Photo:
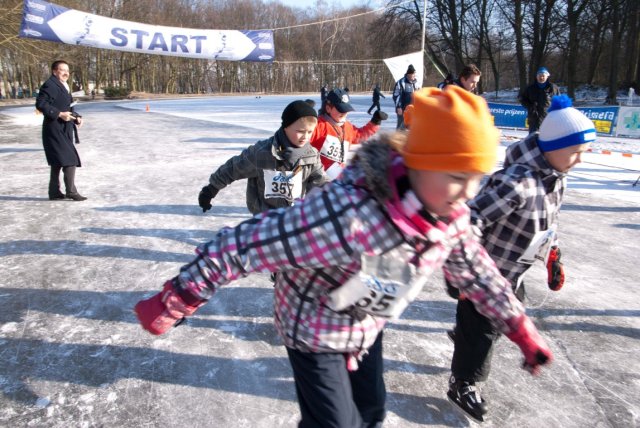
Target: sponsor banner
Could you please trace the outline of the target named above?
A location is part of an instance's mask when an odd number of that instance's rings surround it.
[[[523,128],[528,129],[527,116],[527,110],[520,105],[488,102],[489,108],[494,118],[494,122],[497,127],[514,128]],[[609,107],[575,107],[593,121],[598,134],[603,135],[613,135],[616,128],[616,123],[620,124],[618,109],[624,109],[617,106]],[[640,135],[640,131],[637,126],[640,126],[640,109],[636,109],[635,123],[632,113],[628,113],[628,128],[623,131],[628,133],[623,135]],[[637,132],[634,134],[629,134],[629,132]],[[635,131],[631,130],[635,127]],[[633,108],[628,109],[633,110]]]
[[[615,106],[609,107],[576,107],[576,109],[580,111],[593,121],[597,133],[603,135],[614,135],[615,128],[619,107]]]
[[[640,138],[640,107],[619,107],[618,118],[616,128],[616,136],[625,136],[637,138]]]
[[[498,103],[488,102],[489,108],[494,118],[494,123],[496,127],[517,128],[528,128],[528,124],[526,123],[527,115],[527,110],[520,105],[512,104]]]
[[[74,45],[131,52],[217,60],[240,61],[273,61],[274,55],[273,32],[269,30],[249,31],[229,30],[205,30],[151,25],[114,19],[70,9],[40,0],[24,0],[22,21],[19,36]]]

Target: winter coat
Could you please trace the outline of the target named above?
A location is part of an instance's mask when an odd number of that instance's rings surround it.
[[[412,103],[413,93],[421,88],[417,85],[417,80],[409,81],[405,75],[403,78],[397,81],[395,85],[393,94],[393,98],[396,108],[400,108],[403,110]]]
[[[359,144],[365,141],[375,134],[379,129],[381,125],[376,125],[371,121],[359,128],[354,126],[351,122],[347,121],[341,126],[331,119],[330,115],[324,114],[318,118],[318,123],[310,140],[311,145],[319,151],[322,164],[326,172],[335,163],[342,165],[348,161],[347,155],[352,144]],[[336,176],[330,174],[333,179]]]
[[[296,197],[301,198],[313,187],[320,186],[329,181],[324,171],[316,149],[307,144],[301,148],[295,148],[291,145],[281,128],[275,135],[268,139],[258,142],[242,151],[238,156],[234,156],[216,170],[210,177],[209,181],[210,185],[219,191],[233,182],[242,179],[248,179],[246,191],[246,203],[249,210],[253,215],[269,209],[290,206]],[[298,185],[301,193],[297,195],[291,193],[294,175],[299,175]],[[279,180],[284,175],[278,174],[276,178],[272,178],[273,171],[284,171],[291,172],[285,181]],[[265,179],[269,179],[269,188],[265,189]],[[291,162],[291,157],[295,152],[295,162]]]
[[[542,121],[546,116],[548,107],[550,106],[551,98],[556,95],[560,95],[560,91],[557,85],[556,85],[547,80],[547,83],[542,89],[536,82],[526,87],[524,91],[519,95],[519,99],[523,107],[527,108],[529,122],[536,124],[535,128],[537,129]]]
[[[372,98],[373,103],[379,103],[381,96],[382,98],[386,98],[381,92],[381,91],[379,87],[375,87],[373,91]]]
[[[476,197],[468,202],[471,212],[472,220],[482,232],[482,243],[496,263],[502,274],[516,286],[520,278],[531,265],[517,261],[532,243],[532,238],[539,232],[548,230],[557,224],[557,219],[566,185],[566,175],[554,169],[547,161],[537,144],[538,134],[534,132],[524,139],[508,147],[503,168],[493,173]]]
[[[478,311],[492,320],[499,331],[511,332],[521,319],[523,308],[471,229],[468,207],[464,204],[444,222],[429,215],[410,189],[406,169],[401,156],[384,143],[373,141],[362,146],[352,164],[337,178],[290,208],[264,212],[232,228],[221,229],[213,240],[198,247],[196,259],[182,267],[176,282],[177,289],[187,302],[209,300],[219,287],[252,272],[277,272],[275,286],[275,325],[286,346],[305,352],[319,352],[360,354],[370,346],[390,318],[380,314],[401,300],[404,282],[387,289],[388,283],[382,282],[384,289],[397,297],[379,292],[383,288],[365,288],[365,297],[344,300],[337,306],[335,293],[348,292],[360,273],[386,258],[388,271],[415,271],[419,287],[405,297],[408,303],[415,298],[425,281],[438,269],[477,306]]]
[[[42,130],[42,138],[46,158],[49,165],[58,167],[73,166],[81,167],[81,162],[78,153],[75,148],[74,143],[74,131],[75,123],[72,121],[67,122],[58,117],[60,112],[75,111],[70,105],[72,102],[72,96],[62,83],[57,77],[52,75],[41,87],[37,97],[35,106],[44,115]]]

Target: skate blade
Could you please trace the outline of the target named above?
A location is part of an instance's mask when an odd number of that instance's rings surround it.
[[[456,410],[461,414],[471,420],[472,422],[483,423],[485,420],[483,416],[478,417],[468,412],[455,400],[450,397],[448,393],[446,394],[447,398],[454,408]]]

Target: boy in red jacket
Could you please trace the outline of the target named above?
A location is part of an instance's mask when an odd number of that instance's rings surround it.
[[[374,113],[370,122],[359,129],[347,120],[348,113],[354,110],[348,94],[344,89],[335,88],[328,93],[323,113],[318,117],[318,123],[310,141],[311,145],[319,151],[322,163],[329,178],[334,179],[340,174],[348,160],[347,154],[352,144],[360,144],[372,136],[379,130],[381,121],[389,118],[387,114],[379,110]]]

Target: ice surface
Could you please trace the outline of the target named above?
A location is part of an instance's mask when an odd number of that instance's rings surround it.
[[[78,147],[84,166],[77,171],[77,189],[90,198],[84,202],[47,200],[48,169],[40,141],[41,119],[30,106],[0,110],[0,273],[0,426],[92,427],[96,426],[295,427],[299,413],[288,360],[272,325],[272,287],[267,275],[252,275],[223,289],[185,325],[157,338],[139,328],[131,309],[137,300],[155,293],[192,256],[195,245],[212,237],[216,229],[249,218],[244,199],[245,183],[239,182],[219,192],[212,211],[203,214],[197,205],[197,194],[215,168],[245,147],[272,134],[279,125],[281,109],[295,96],[242,97],[184,100],[80,103],[77,107],[86,120]],[[572,175],[560,219],[560,237],[567,277],[566,285],[558,294],[547,290],[544,270],[537,265],[527,277],[528,310],[555,354],[555,362],[535,379],[519,368],[520,352],[507,340],[498,341],[491,378],[481,388],[491,405],[486,427],[632,427],[640,424],[640,360],[640,309],[639,290],[640,186],[631,186],[640,174],[638,140],[600,138],[596,148],[633,153],[632,158],[591,153]],[[388,327],[385,334],[385,362],[389,412],[385,427],[468,426],[472,423],[452,409],[445,396],[452,347],[445,333],[454,321],[454,303],[443,290],[442,279],[437,276],[399,320]],[[350,120],[359,125],[366,123],[370,97],[356,95]],[[392,114],[382,128],[392,131],[395,121],[391,104],[386,98],[382,108]],[[503,148],[525,133],[504,129]]]

